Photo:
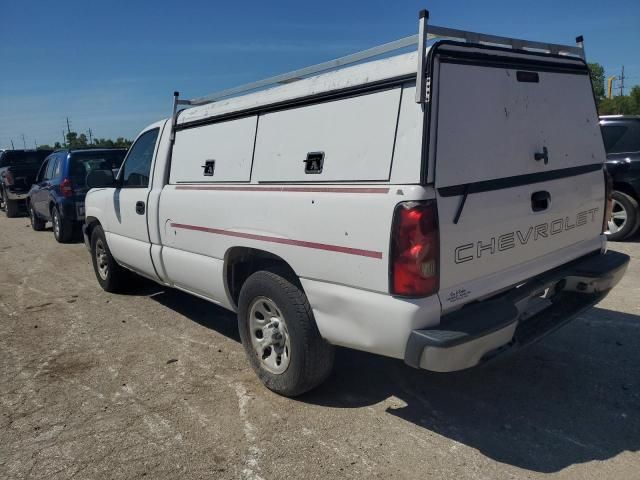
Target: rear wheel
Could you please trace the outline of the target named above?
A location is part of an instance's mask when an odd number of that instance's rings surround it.
[[[612,195],[612,210],[611,217],[608,222],[608,239],[612,241],[620,241],[634,234],[640,224],[640,215],[638,203],[634,198],[620,191],[614,191]]]
[[[29,205],[29,213],[31,225],[33,230],[36,231],[40,231],[44,230],[46,223],[46,222],[38,217],[32,205],[30,203]]]
[[[247,279],[240,292],[238,315],[240,336],[251,366],[265,386],[275,392],[285,396],[297,396],[314,388],[323,382],[332,370],[335,349],[320,336],[308,299],[295,279],[284,270],[257,271]]]
[[[101,287],[108,292],[117,292],[124,291],[129,285],[131,274],[125,269],[118,264],[112,256],[106,241],[104,232],[101,226],[96,226],[93,230],[91,236],[91,249],[92,261],[96,277]]]
[[[65,220],[61,215],[58,208],[54,206],[52,210],[52,219],[53,231],[55,239],[60,243],[68,243],[71,239],[73,235],[73,225],[69,222]]]
[[[17,201],[13,200],[11,200],[5,197],[4,201],[5,213],[8,218],[14,218],[18,216],[20,212],[19,205]]]

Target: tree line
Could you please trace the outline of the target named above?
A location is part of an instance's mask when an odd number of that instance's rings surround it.
[[[604,69],[599,63],[589,63],[590,74],[598,109],[600,115],[620,114],[629,115],[640,115],[640,86],[636,85],[630,91],[628,95],[618,95],[607,98],[605,91],[605,74]]]
[[[53,146],[47,144],[39,145],[36,149],[41,150],[73,149],[90,148],[130,148],[132,141],[123,137],[119,137],[115,140],[102,138],[93,138],[90,141],[84,133],[79,134],[74,131],[70,131],[65,135],[66,143],[55,142]]]

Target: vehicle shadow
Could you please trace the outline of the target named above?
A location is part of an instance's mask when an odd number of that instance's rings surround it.
[[[611,458],[623,452],[640,450],[640,384],[637,373],[640,369],[640,316],[594,308],[563,329],[535,345],[486,366],[455,373],[440,374],[411,369],[401,361],[344,349],[339,350],[333,376],[320,388],[299,399],[304,402],[336,408],[356,408],[378,404],[392,397],[399,399],[386,408],[386,413],[478,450],[491,459],[528,470],[547,473],[556,472],[574,464]]]
[[[204,300],[176,289],[162,287],[152,281],[139,277],[136,281],[136,287],[131,293],[135,295],[144,295],[199,324],[215,331],[235,341],[240,343],[236,317],[234,313]]]
[[[623,452],[640,450],[640,346],[640,316],[594,307],[569,325],[535,345],[485,366],[460,372],[441,374],[409,368],[402,361],[342,348],[337,349],[335,367],[329,379],[316,390],[292,400],[332,408],[361,408],[387,403],[386,413],[424,429],[476,449],[493,460],[536,472],[551,473],[575,464],[612,458]],[[236,319],[233,313],[179,291],[150,286],[157,291],[149,297],[184,316],[239,343]]]

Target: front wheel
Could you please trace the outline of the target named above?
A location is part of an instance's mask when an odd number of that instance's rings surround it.
[[[620,241],[633,235],[640,225],[640,213],[637,201],[632,197],[620,191],[614,191],[612,195],[612,210],[611,217],[608,221],[608,232],[607,230],[608,239],[612,241]]]
[[[283,270],[275,269],[256,272],[247,279],[240,292],[238,315],[240,337],[251,366],[265,386],[276,393],[290,397],[299,395],[313,389],[324,381],[331,372],[334,356],[334,348],[321,337],[306,295],[293,277]]]
[[[129,285],[130,277],[130,273],[116,262],[109,249],[104,232],[101,226],[96,226],[91,235],[91,251],[92,261],[96,277],[101,287],[108,292],[120,292],[126,290]]]

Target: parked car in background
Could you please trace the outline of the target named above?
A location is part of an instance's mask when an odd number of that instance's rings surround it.
[[[637,231],[640,226],[640,116],[603,116],[599,118],[607,157],[606,167],[613,180],[613,198],[612,215],[608,224],[608,236],[610,240],[617,241],[630,237]]]
[[[85,149],[83,150],[64,150],[55,152],[48,156],[37,174],[36,180],[28,193],[28,209],[32,227],[36,231],[44,230],[47,220],[52,222],[54,236],[58,242],[68,242],[84,220],[84,204],[85,196],[88,190],[86,182],[87,174],[93,170],[108,170],[117,172],[126,154],[127,149]]]
[[[50,150],[5,150],[0,153],[0,206],[5,212],[8,217],[14,217],[18,215],[25,205],[25,201],[30,187],[34,181],[38,171],[45,158],[53,151]]]

